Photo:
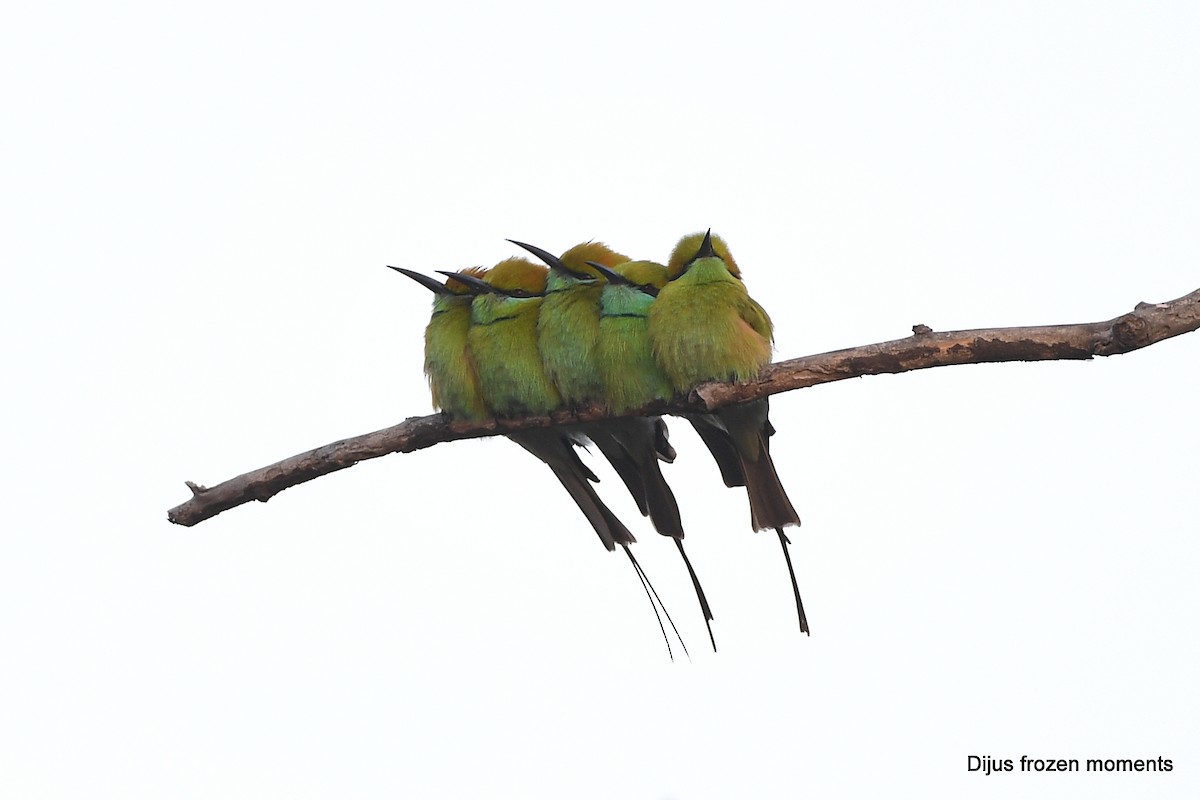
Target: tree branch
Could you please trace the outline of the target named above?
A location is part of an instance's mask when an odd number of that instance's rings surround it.
[[[1067,325],[1000,328],[935,333],[923,325],[914,325],[912,337],[798,358],[769,365],[756,380],[746,383],[707,383],[696,388],[687,396],[638,410],[628,415],[702,413],[730,404],[763,398],[777,393],[865,375],[905,372],[933,367],[973,363],[1081,359],[1125,353],[1200,328],[1200,289],[1175,300],[1158,304],[1139,303],[1132,312],[1104,322]],[[454,421],[442,414],[409,418],[396,426],[335,442],[230,479],[210,489],[187,481],[194,497],[167,512],[169,522],[190,526],[254,499],[264,502],[282,490],[366,460],[397,452],[410,452],[444,442],[577,422],[589,422],[610,417],[601,406],[591,406],[574,411],[556,412],[550,416],[476,422]]]

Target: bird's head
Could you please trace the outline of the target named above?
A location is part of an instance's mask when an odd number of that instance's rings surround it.
[[[547,269],[522,257],[513,257],[497,263],[488,273],[485,282],[495,290],[511,297],[531,297],[543,294],[546,288]]]
[[[452,274],[446,279],[445,288],[450,292],[457,295],[474,294],[472,288],[465,282],[460,280]],[[478,279],[485,279],[488,272],[486,268],[477,266],[462,270],[459,274]]]
[[[590,266],[598,271],[611,284],[618,286],[630,286],[652,296],[657,296],[658,292],[667,281],[665,265],[650,261],[633,261],[623,263],[616,270],[598,262],[587,262]]]
[[[671,254],[668,264],[668,277],[674,279],[685,273],[695,262],[708,258],[720,259],[733,277],[741,278],[740,270],[727,245],[721,238],[711,234],[711,229],[706,232],[686,235],[677,243]]]
[[[597,263],[609,268],[614,268],[629,261],[628,257],[613,250],[601,242],[589,241],[571,247],[560,256],[560,261],[573,273],[586,275],[591,278],[600,277],[594,266],[590,266],[590,262]]]
[[[508,240],[531,253],[546,264],[550,269],[548,280],[551,288],[561,288],[563,284],[571,284],[596,281],[601,276],[586,262],[595,261],[611,267],[629,260],[626,256],[615,252],[602,243],[589,241],[572,247],[559,257],[539,247],[514,240]]]

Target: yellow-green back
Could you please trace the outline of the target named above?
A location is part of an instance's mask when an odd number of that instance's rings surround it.
[[[510,294],[483,293],[477,296],[471,306],[471,325],[468,332],[468,342],[479,377],[481,393],[486,404],[496,416],[516,416],[546,413],[561,406],[561,398],[546,376],[537,348],[537,323],[546,283],[546,269],[522,258],[513,258],[501,262],[491,269],[485,279],[487,283]]]
[[[627,257],[598,242],[586,242],[568,249],[559,259],[571,271],[592,276],[593,281],[585,281],[552,269],[547,282],[547,294],[540,313],[539,330],[539,348],[546,373],[567,404],[572,406],[601,399],[604,388],[596,364],[596,346],[599,335],[600,304],[604,283],[598,272],[585,263],[590,260],[611,268],[628,261]]]

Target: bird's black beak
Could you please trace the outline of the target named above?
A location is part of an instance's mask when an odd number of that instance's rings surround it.
[[[626,277],[601,264],[591,261],[586,261],[588,265],[594,268],[604,276],[610,284],[629,286],[636,288],[653,297],[657,297],[659,291],[657,287],[647,284],[638,284],[631,281]]]
[[[587,261],[586,263],[601,273],[610,284],[633,286],[634,284],[624,276],[601,264],[593,261]]]
[[[584,273],[575,272],[569,268],[557,257],[547,251],[535,246],[518,241],[509,239],[510,242],[524,249],[542,261],[553,270],[576,279],[588,281],[595,280],[594,276]]]
[[[705,236],[696,255],[693,260],[704,258],[717,256],[712,244],[711,235],[711,228],[706,231]]]
[[[452,293],[443,283],[417,272],[403,268],[386,265],[390,268],[412,279],[436,294],[443,295],[447,295]]]
[[[484,281],[474,276],[462,273],[437,270],[437,272],[455,280],[467,286],[470,294],[476,295],[488,293],[502,294],[502,292]]]

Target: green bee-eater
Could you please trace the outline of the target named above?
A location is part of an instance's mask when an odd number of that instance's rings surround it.
[[[597,361],[607,407],[615,413],[621,413],[672,397],[675,388],[654,359],[648,331],[649,310],[660,290],[667,282],[666,266],[650,261],[630,261],[611,269],[598,263],[592,264],[608,281],[601,295],[600,335],[597,347]]]
[[[598,242],[588,242],[572,247],[559,258],[538,247],[513,241],[545,262],[550,269],[538,326],[539,349],[548,374],[569,406],[596,401],[613,406],[599,361],[602,340],[613,338],[602,336],[602,301],[608,290],[600,272],[629,262],[628,258]],[[659,533],[674,538],[694,586],[714,650],[716,642],[711,629],[712,611],[682,543],[684,533],[677,502],[659,467],[658,460],[673,461],[675,453],[667,441],[667,427],[661,417],[627,417],[575,426],[571,429],[589,438],[607,458],[626,485],[643,515],[648,515]]]
[[[686,392],[704,381],[746,381],[756,377],[772,358],[772,324],[765,310],[748,295],[739,269],[724,242],[708,233],[685,236],[674,248],[668,266],[669,280],[649,309],[649,331],[655,358],[677,392]],[[775,529],[784,553],[794,592],[801,632],[809,631],[783,527],[801,523],[779,479],[769,452],[768,437],[774,432],[768,419],[767,399],[723,408],[696,425],[719,463],[726,485],[746,485],[754,530]],[[737,476],[729,450],[732,445],[741,474]]]
[[[612,412],[621,413],[673,395],[673,386],[654,360],[648,330],[648,312],[660,289],[667,281],[666,266],[649,261],[623,263],[614,270],[597,262],[589,263],[608,280],[601,296],[600,333],[596,351],[596,365],[600,375],[607,406]],[[676,500],[658,465],[654,446],[655,418],[626,417],[604,423],[637,460],[645,484],[652,520],[659,533],[673,538],[690,576],[701,608],[714,650],[716,646],[711,627],[713,615],[705,594],[683,546],[684,532]]]
[[[443,283],[419,273],[402,268],[390,267],[419,283],[434,293],[433,313],[425,331],[425,349],[424,370],[429,383],[434,407],[454,417],[470,419],[485,419],[491,416],[480,391],[478,374],[468,348],[468,337],[474,293],[465,284],[452,278]],[[481,268],[470,268],[462,273],[481,279],[487,272]]]
[[[477,371],[483,401],[493,414],[500,417],[545,414],[561,406],[563,400],[543,368],[537,345],[538,320],[546,286],[547,270],[522,258],[512,258],[495,265],[482,280],[462,273],[449,273],[450,277],[469,286],[475,292],[467,335],[469,353]],[[636,538],[599,498],[589,482],[599,480],[581,462],[573,447],[578,442],[567,428],[550,428],[511,433],[508,437],[547,464],[595,529],[606,549],[612,550],[620,544],[633,565],[653,603],[659,597],[629,547]],[[674,624],[663,605],[664,615]]]
[[[477,420],[497,416],[545,414],[561,405],[561,397],[546,377],[537,352],[536,326],[546,270],[524,259],[508,259],[489,271],[478,269],[449,274],[445,285],[414,271],[392,267],[435,293],[433,314],[425,332],[425,370],[429,379],[434,405],[453,416]],[[570,442],[559,429],[514,433],[509,437],[549,464],[590,521],[607,549],[635,541],[633,535],[599,500],[587,481],[595,479],[573,452]]]
[[[546,289],[538,321],[538,347],[547,375],[561,395],[566,407],[575,408],[586,403],[603,401],[603,389],[595,363],[597,342],[599,337],[599,311],[604,282],[587,261],[613,266],[630,260],[599,242],[587,242],[571,248],[560,258],[538,247],[510,240],[538,257],[549,266]],[[604,426],[587,424],[569,427],[569,431],[589,438],[610,462],[630,492],[643,515],[648,514],[646,490],[636,461]],[[661,423],[661,434],[656,441],[662,444],[664,461],[673,459],[674,453],[667,442],[665,423]]]
[[[547,263],[550,268],[546,283],[546,291],[538,324],[539,351],[548,376],[560,393],[565,404],[572,407],[602,399],[604,389],[595,365],[595,352],[599,336],[599,311],[604,282],[594,268],[586,264],[590,261],[613,267],[629,261],[628,257],[616,252],[599,242],[587,242],[571,248],[560,257],[555,257],[541,249],[518,242],[514,242]]]

